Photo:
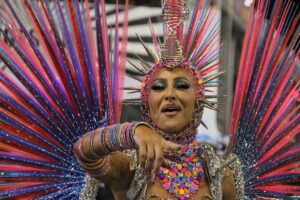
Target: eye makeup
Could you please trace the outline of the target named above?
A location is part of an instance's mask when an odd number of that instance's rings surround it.
[[[179,77],[180,78],[176,78],[174,81],[174,88],[181,90],[186,90],[190,88],[191,86],[190,82],[185,78]]]
[[[176,89],[181,90],[186,90],[190,88],[191,86],[190,82],[186,78],[180,77],[178,77],[174,79],[173,87]],[[158,91],[162,91],[168,87],[168,84],[166,79],[157,79],[153,81],[150,87],[152,89],[150,90]]]
[[[167,88],[167,84],[166,80],[162,79],[157,79],[153,81],[150,87],[151,89],[152,90],[157,91],[161,91]]]

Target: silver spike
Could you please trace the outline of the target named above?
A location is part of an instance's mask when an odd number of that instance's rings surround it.
[[[140,90],[135,90],[137,91],[132,91],[126,93],[131,94],[139,93],[142,91]]]
[[[209,104],[203,104],[203,106],[207,108],[215,111],[219,111],[216,107],[208,105]]]
[[[207,129],[208,129],[207,125],[201,120],[200,119],[200,124],[201,124]]]
[[[201,99],[201,101],[204,107],[217,111],[219,111],[215,105],[214,105],[210,102],[204,99]]]
[[[227,95],[205,95],[205,99],[218,98],[223,98],[229,96]]]
[[[204,78],[203,83],[204,84],[220,76],[226,72],[224,71],[216,73]]]
[[[141,90],[141,87],[123,87],[124,90]]]
[[[140,41],[147,52],[149,56],[153,61],[154,63],[158,63],[160,59],[158,55],[151,49],[145,44],[141,37],[137,34],[136,35]]]
[[[139,77],[132,75],[128,73],[126,73],[127,75],[128,76],[140,82],[143,82],[143,79]]]
[[[217,83],[207,83],[209,84],[204,84],[205,88],[214,87],[220,87],[224,85]]]
[[[132,60],[127,59],[128,62],[137,70],[141,73],[141,74],[146,75],[146,71],[143,69],[142,69],[131,61]]]

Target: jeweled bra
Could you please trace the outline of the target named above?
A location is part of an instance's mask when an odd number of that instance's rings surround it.
[[[161,167],[158,176],[163,188],[173,197],[177,198],[181,200],[185,200],[189,199],[192,195],[198,191],[200,182],[204,177],[204,167],[203,163],[196,154],[198,150],[197,144],[194,139],[193,142],[187,145],[185,145],[179,150],[175,152],[164,152],[164,158],[168,160],[170,167],[168,168]]]

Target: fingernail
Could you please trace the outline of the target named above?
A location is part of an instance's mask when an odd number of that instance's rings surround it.
[[[151,176],[151,181],[154,182],[156,176],[154,175]]]

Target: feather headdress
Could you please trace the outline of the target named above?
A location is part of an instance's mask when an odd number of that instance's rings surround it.
[[[141,98],[144,104],[147,104],[148,83],[156,72],[160,69],[165,68],[172,70],[179,67],[188,69],[195,78],[195,83],[199,99],[201,102],[201,107],[205,106],[210,109],[217,110],[215,103],[207,100],[211,95],[204,96],[204,92],[211,92],[205,87],[214,86],[220,86],[212,81],[224,73],[223,72],[213,73],[214,71],[218,70],[220,62],[218,61],[219,57],[219,51],[221,46],[219,43],[220,39],[219,35],[220,31],[219,22],[213,23],[217,13],[216,4],[213,0],[207,1],[197,1],[191,16],[184,0],[166,0],[162,2],[162,8],[164,36],[164,43],[160,42],[150,21],[150,28],[153,38],[154,50],[147,46],[139,36],[139,38],[143,46],[151,59],[153,63],[149,64],[144,60],[140,59],[140,64],[129,62],[145,76],[141,77],[130,75],[134,79],[142,82],[141,87],[125,88],[134,92],[141,92]],[[214,98],[222,97],[215,95]],[[144,113],[148,113],[147,108]]]

